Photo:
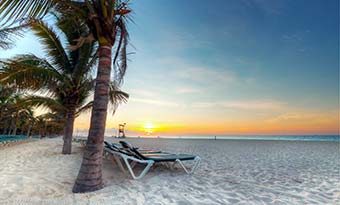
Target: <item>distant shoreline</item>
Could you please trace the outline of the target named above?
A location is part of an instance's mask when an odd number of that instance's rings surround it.
[[[107,136],[104,138],[121,139],[139,139],[137,138],[146,139],[177,139],[208,140],[250,140],[271,141],[323,141],[336,142],[340,142],[340,135],[284,135],[286,136],[280,135],[271,135],[273,136],[265,135],[247,135],[243,136],[129,136],[125,138],[118,138]],[[78,137],[85,138],[87,137],[86,136],[80,136]]]

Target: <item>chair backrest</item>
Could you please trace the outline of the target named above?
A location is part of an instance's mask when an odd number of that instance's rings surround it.
[[[113,151],[118,152],[122,154],[124,154],[130,156],[135,157],[139,159],[141,159],[141,157],[134,152],[127,148],[121,148],[117,146],[112,143],[111,143],[104,141],[105,144],[107,148]]]
[[[129,143],[125,141],[119,141],[119,142],[124,148],[129,150],[131,152],[135,154],[138,158],[142,159],[146,159],[146,158],[143,154],[138,151],[138,148],[134,147]]]
[[[125,141],[119,141],[119,142],[123,147],[124,148],[130,149],[134,148],[131,144]]]
[[[107,148],[111,148],[111,144],[109,142],[105,141],[104,142],[104,143]]]

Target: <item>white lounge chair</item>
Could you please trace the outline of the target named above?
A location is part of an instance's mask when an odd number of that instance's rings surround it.
[[[143,151],[138,149],[131,146],[127,143],[123,141],[121,141],[123,148],[116,146],[116,145],[105,142],[105,156],[111,155],[122,171],[127,172],[123,165],[121,159],[122,159],[126,166],[133,179],[139,179],[145,176],[154,163],[171,163],[173,164],[168,168],[172,169],[178,162],[187,174],[193,174],[198,167],[201,160],[199,156],[184,154],[172,154],[167,152],[157,151]],[[136,163],[146,164],[145,168],[141,172],[137,177],[133,169]],[[195,162],[191,169],[186,168],[183,161],[190,161],[192,160]]]

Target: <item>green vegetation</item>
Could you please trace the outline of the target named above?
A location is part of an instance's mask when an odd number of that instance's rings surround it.
[[[35,56],[21,56],[15,59],[6,63],[3,69],[15,69],[19,67],[17,63],[23,64],[30,69],[33,67],[45,67],[45,72],[37,74],[39,78],[32,80],[32,82],[49,81],[53,83],[57,83],[54,79],[63,79],[57,72],[52,72],[53,69],[59,71],[71,68],[75,76],[80,75],[86,67],[73,65],[78,65],[78,62],[68,61],[71,55],[77,54],[79,56],[78,60],[88,58],[92,53],[90,48],[93,43],[98,43],[98,66],[96,79],[94,85],[94,98],[92,106],[92,113],[89,134],[80,171],[74,186],[73,192],[85,192],[98,190],[103,187],[102,176],[102,157],[104,136],[108,104],[110,95],[112,100],[117,107],[117,103],[126,99],[127,95],[122,93],[118,89],[122,82],[127,66],[127,56],[128,34],[126,26],[130,11],[127,7],[127,2],[120,0],[103,0],[83,1],[61,0],[31,0],[30,3],[23,1],[1,0],[0,7],[0,16],[4,22],[10,24],[18,20],[29,19],[39,19],[45,16],[50,11],[56,12],[61,18],[63,25],[76,25],[84,28],[85,34],[83,32],[78,38],[76,44],[71,43],[69,54],[63,50],[61,43],[52,45],[52,42],[43,42],[47,48],[48,55],[52,58],[42,61]],[[70,97],[67,102],[73,107],[65,111],[57,109],[57,113],[64,117],[66,113],[70,118],[70,123],[72,118],[71,109],[75,110],[77,103],[73,100],[77,97]],[[71,83],[66,83],[60,92],[67,92],[73,96],[80,94],[71,89]],[[114,70],[114,82],[110,84],[111,72],[112,67]],[[34,26],[43,24],[36,24],[37,20],[33,20]],[[52,36],[55,44],[59,40]],[[23,83],[21,88],[26,88],[27,84]],[[17,77],[13,77],[12,82],[16,82]],[[110,92],[110,88],[116,90],[117,92]],[[89,63],[85,59],[82,65]],[[59,99],[56,94],[54,100]],[[73,116],[77,113],[74,111]]]

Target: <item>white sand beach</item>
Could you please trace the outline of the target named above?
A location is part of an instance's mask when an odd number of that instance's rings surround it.
[[[144,139],[127,139],[134,145],[152,149],[159,149],[177,152],[196,154],[202,158],[201,164],[195,174],[190,176],[180,169],[171,171],[161,166],[155,166],[142,180],[132,180],[130,176],[124,175],[117,166],[104,159],[103,175],[106,187],[94,193],[82,194],[72,194],[71,190],[81,162],[82,149],[79,144],[73,143],[73,155],[61,155],[62,138],[44,139],[8,147],[0,147],[0,204],[53,204],[57,205],[66,204],[186,204],[340,204],[340,155],[339,142],[307,142],[216,140]]]

